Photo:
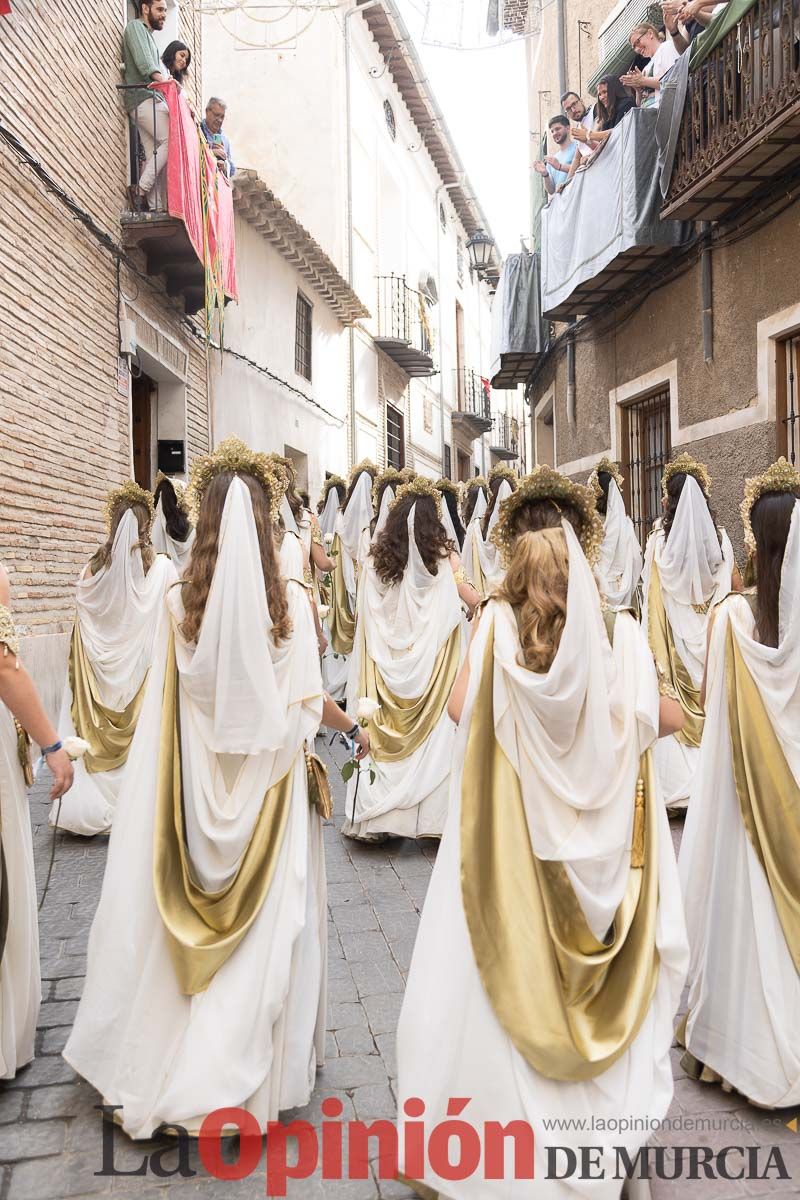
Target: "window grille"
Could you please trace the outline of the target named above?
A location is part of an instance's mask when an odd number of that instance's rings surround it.
[[[661,514],[661,485],[664,468],[669,459],[671,451],[670,430],[670,395],[668,386],[637,401],[623,409],[623,474],[625,478],[626,504],[643,549],[654,522]]]
[[[776,414],[777,452],[786,458],[793,466],[797,466],[800,455],[800,397],[798,393],[800,381],[800,334],[792,336],[777,343],[777,410]]]
[[[391,404],[387,404],[386,429],[387,465],[392,468],[399,470],[405,466],[405,452],[404,419],[403,414]]]
[[[312,377],[312,304],[298,291],[296,306],[295,370],[299,374],[310,381]]]

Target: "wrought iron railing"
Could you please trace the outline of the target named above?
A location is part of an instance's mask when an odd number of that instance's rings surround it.
[[[421,293],[407,285],[405,276],[391,275],[377,277],[378,293],[378,337],[406,343],[425,354],[433,355],[433,335],[426,302]]]
[[[117,85],[117,91],[124,93],[138,92],[147,93],[141,104],[128,113],[130,128],[130,184],[128,196],[130,208],[135,211],[167,212],[167,186],[166,169],[168,150],[163,135],[165,128],[168,132],[165,116],[168,110],[161,94],[155,91],[150,91],[141,85]],[[154,185],[145,192],[141,191],[141,183],[144,175],[146,184],[152,180]],[[145,177],[151,154],[153,171]]]
[[[737,155],[749,140],[758,138],[763,129],[796,103],[800,94],[800,7],[797,0],[757,0],[697,69],[691,73],[667,205],[676,202],[707,173]]]
[[[778,378],[777,401],[778,433],[778,450],[793,466],[797,465],[800,455],[800,335],[796,335],[778,343]]]
[[[459,412],[475,417],[487,422],[491,422],[491,406],[489,396],[481,378],[476,372],[463,368],[455,370],[456,384],[456,392]]]
[[[495,413],[492,419],[492,428],[491,445],[516,456],[519,454],[519,421],[506,413]]]
[[[625,483],[626,503],[640,543],[643,549],[655,520],[661,513],[661,483],[665,466],[671,452],[670,431],[670,394],[667,388],[623,408],[622,466]]]

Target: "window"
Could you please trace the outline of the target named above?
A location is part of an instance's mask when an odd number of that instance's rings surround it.
[[[405,452],[404,419],[403,414],[391,404],[387,404],[386,429],[387,465],[398,470],[403,468],[405,464]]]
[[[386,122],[389,133],[393,141],[396,139],[396,120],[392,106],[388,99],[384,101],[383,109]]]
[[[796,466],[800,453],[800,397],[797,392],[800,381],[800,333],[787,338],[776,342],[776,381],[777,385],[776,410],[777,454],[785,457],[792,465]]]
[[[441,202],[439,205],[439,219],[441,228],[444,233],[447,227],[447,219],[445,210],[444,206]]]
[[[452,461],[451,446],[448,444],[444,444],[444,478],[452,478]]]
[[[625,478],[626,504],[643,549],[654,521],[661,515],[661,484],[664,468],[671,454],[670,427],[670,393],[669,386],[622,408],[622,468]]]
[[[300,375],[310,381],[312,377],[312,304],[298,291],[296,308],[295,370]]]

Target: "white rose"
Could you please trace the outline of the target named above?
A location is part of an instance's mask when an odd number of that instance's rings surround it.
[[[84,756],[90,749],[90,744],[85,740],[76,736],[70,736],[62,740],[62,747],[70,759],[74,761]]]
[[[362,725],[367,723],[374,717],[380,706],[375,700],[367,697],[363,697],[358,700],[356,712],[356,718]]]
[[[330,606],[326,605],[320,605],[318,608],[318,614],[321,621],[325,621],[328,617],[331,610]]]
[[[330,547],[333,542],[333,534],[329,532],[324,535],[324,541],[326,546]]]

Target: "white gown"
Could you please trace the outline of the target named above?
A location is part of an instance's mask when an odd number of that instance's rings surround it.
[[[311,611],[304,588],[287,584],[292,635],[276,648],[272,638],[249,490],[236,479],[229,488],[222,520],[219,556],[198,643],[186,644],[177,629],[184,613],[178,588],[171,591],[168,603],[180,681],[181,734],[187,839],[194,874],[208,891],[223,885],[238,865],[268,789],[294,767],[290,811],[269,890],[255,921],[202,993],[188,996],[180,990],[153,884],[153,847],[159,738],[169,625],[162,626],[110,844],[103,890],[90,937],[86,984],[64,1057],[112,1104],[121,1105],[122,1126],[132,1138],[147,1138],[163,1122],[177,1122],[195,1133],[206,1114],[222,1106],[244,1106],[262,1125],[281,1111],[308,1103],[324,1050],[326,971],[326,891],[321,819],[309,806],[303,747],[319,726],[322,705],[320,673]]]
[[[519,642],[514,615],[504,602],[487,605],[469,652],[472,669],[456,745],[448,823],[436,861],[420,925],[398,1029],[398,1111],[402,1146],[403,1104],[412,1096],[424,1100],[426,1130],[445,1120],[451,1097],[470,1097],[462,1118],[480,1132],[487,1122],[527,1121],[535,1131],[535,1180],[545,1176],[547,1144],[578,1147],[588,1142],[586,1132],[564,1128],[548,1133],[542,1120],[665,1116],[671,1102],[673,1082],[669,1051],[688,955],[675,859],[664,806],[658,803],[659,887],[656,939],[660,962],[655,993],[644,1021],[627,1051],[604,1073],[585,1082],[560,1082],[542,1076],[523,1058],[496,1017],[480,977],[465,916],[461,880],[461,787],[465,750],[490,629],[495,633],[494,707],[497,738],[519,778],[532,841],[539,856],[563,861],[594,936],[605,936],[627,878],[638,757],[658,736],[659,693],[652,659],[635,620],[624,612],[617,618],[613,653],[603,628],[596,588],[584,558],[582,580],[574,578],[575,551],[584,557],[572,535],[567,626],[551,671],[539,676],[518,665]],[[602,1200],[619,1200],[620,1180],[515,1181],[512,1155],[507,1148],[505,1180],[487,1180],[481,1164],[470,1178],[454,1183],[427,1172],[422,1183],[452,1200],[527,1200],[540,1194],[551,1200],[590,1196]],[[604,1147],[603,1164],[609,1177],[615,1170],[614,1146],[625,1145],[633,1155],[649,1134],[591,1129],[591,1145]],[[503,796],[487,797],[486,803],[502,803]]]
[[[165,614],[164,597],[178,576],[168,556],[159,554],[145,575],[140,550],[134,549],[139,537],[135,515],[129,510],[120,521],[113,544],[111,562],[93,577],[87,565],[77,584],[76,617],[85,651],[97,683],[102,704],[121,713],[138,692],[150,667],[159,627]],[[85,837],[109,831],[113,822],[127,764],[104,772],[88,772],[83,758],[74,764],[74,784],[68,793],[51,807],[50,824]],[[65,686],[58,726],[61,739],[76,734],[71,711],[73,696],[68,676]]]
[[[195,537],[195,530],[191,528],[185,541],[179,541],[173,538],[168,532],[160,496],[156,508],[152,531],[152,544],[157,553],[164,554],[171,560],[179,576],[183,575],[189,561]]]
[[[633,524],[625,510],[624,501],[616,480],[612,477],[609,483],[606,514],[604,521],[604,536],[598,560],[594,572],[601,595],[611,608],[633,608],[643,566],[642,554]]]
[[[3,886],[8,904],[8,924],[5,944],[0,959],[0,1079],[12,1079],[18,1070],[33,1059],[36,1028],[41,999],[37,898],[30,814],[27,794],[17,749],[17,736],[13,717],[4,704],[0,703],[0,842],[2,846],[4,871]],[[0,623],[12,627],[9,611],[0,605]],[[0,653],[6,652],[3,643]]]
[[[340,510],[335,513],[334,532],[340,543],[340,563],[336,565],[341,569],[351,611],[355,613],[357,601],[357,569],[361,568],[369,549],[369,529],[374,513],[371,496],[372,478],[369,472],[361,472],[346,511]],[[338,702],[342,702],[346,694],[350,655],[337,654],[329,643],[322,664],[324,686],[327,693]],[[327,623],[324,627],[327,638],[330,644],[330,632]]]
[[[705,728],[697,775],[682,842],[679,863],[692,951],[686,1044],[692,1055],[755,1103],[775,1108],[800,1104],[800,1047],[797,1036],[797,1017],[800,1012],[800,977],[786,943],[769,884],[744,826],[733,771],[727,704],[726,641],[731,624],[745,663],[757,686],[772,725],[796,780],[800,778],[800,596],[786,597],[786,611],[792,614],[778,648],[765,647],[754,639],[754,617],[744,596],[731,597],[717,612],[709,652]],[[800,508],[797,504],[785,558],[797,580],[800,570]]]

